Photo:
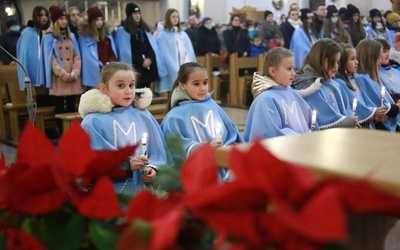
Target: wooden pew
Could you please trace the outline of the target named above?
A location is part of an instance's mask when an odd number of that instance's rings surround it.
[[[230,83],[229,94],[228,105],[236,107],[246,107],[245,102],[246,88],[245,81],[247,76],[248,79],[252,79],[253,75],[245,76],[239,76],[239,69],[245,69],[256,68],[258,72],[262,71],[262,68],[264,56],[265,55],[261,54],[257,57],[238,57],[238,53],[232,53],[229,58],[229,85]]]
[[[296,136],[283,136],[261,141],[262,145],[275,155],[278,159],[301,165],[313,171],[318,179],[327,178],[336,178],[350,180],[359,180],[367,177],[370,184],[387,193],[400,197],[400,180],[399,167],[400,157],[398,150],[400,143],[400,134],[376,130],[335,128],[313,133]],[[348,249],[359,249],[368,250],[383,249],[383,242],[388,231],[398,219],[391,216],[379,215],[362,215],[350,216],[349,223],[349,230]],[[217,166],[228,167],[228,156],[233,147],[229,146],[216,149]],[[242,151],[247,151],[251,147],[251,143],[239,144],[235,147]]]
[[[216,75],[215,76],[212,72],[212,84],[213,88],[211,89],[215,92],[213,92],[213,96],[214,100],[218,101],[220,100],[221,80],[220,76]],[[217,56],[215,57],[211,57],[211,67],[214,68],[212,69],[217,68],[221,75],[222,71],[227,71],[229,70],[229,66],[222,60],[221,56]]]
[[[9,127],[10,131],[10,139],[13,141],[18,141],[19,137],[20,127],[20,119],[28,119],[28,114],[26,104],[26,98],[25,91],[20,90],[18,82],[17,67],[12,65],[5,65],[0,67],[0,73],[2,85],[6,87],[6,95],[7,103],[3,104],[2,105],[3,112],[0,116],[4,116],[3,121],[7,120],[9,124],[6,124],[5,127]],[[54,117],[54,107],[42,107],[34,109],[35,115],[35,126],[44,133],[45,131],[45,121]],[[3,134],[2,128],[0,131]],[[33,93],[34,95],[34,88]]]

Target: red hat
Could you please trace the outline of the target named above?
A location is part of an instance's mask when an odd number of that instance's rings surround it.
[[[104,19],[104,16],[102,11],[96,6],[94,6],[90,7],[87,11],[88,15],[88,21],[90,25],[96,18],[101,17]]]
[[[54,5],[49,8],[49,9],[51,20],[53,23],[57,21],[60,17],[65,16],[67,16],[66,12],[60,7],[55,5]]]

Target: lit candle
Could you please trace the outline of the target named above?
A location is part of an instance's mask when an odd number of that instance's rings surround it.
[[[311,131],[314,131],[315,129],[317,115],[317,111],[315,110],[313,110],[312,113],[312,120],[311,127]]]
[[[353,116],[355,116],[356,115],[357,101],[356,97],[355,99],[354,97],[353,102],[352,108]]]
[[[142,155],[145,156],[147,155],[147,133],[143,133],[142,140]]]
[[[386,90],[384,86],[382,86],[381,89],[381,106],[385,106],[384,105],[385,94]]]
[[[221,125],[218,125],[215,130],[215,139],[218,140],[222,140],[222,132]]]

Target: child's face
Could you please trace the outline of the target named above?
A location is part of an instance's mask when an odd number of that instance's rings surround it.
[[[328,74],[329,78],[335,77],[336,73],[337,73],[340,57],[340,52],[339,52],[335,55],[334,60],[334,66],[331,68],[329,68],[329,63],[327,57],[324,61],[324,69]]]
[[[170,17],[171,24],[174,26],[178,25],[180,20],[179,19],[179,14],[177,12],[173,12]]]
[[[208,93],[208,79],[207,72],[204,70],[200,68],[195,68],[189,75],[189,80],[185,83],[183,83],[179,82],[179,87],[184,90],[186,90],[187,94],[194,100],[196,100],[200,101],[205,99]]]
[[[68,23],[67,18],[66,16],[61,16],[57,21],[60,28],[64,29],[65,28],[66,28]]]
[[[286,86],[290,86],[292,83],[295,75],[294,66],[294,57],[289,57],[282,59],[278,66],[276,67],[271,67],[269,70],[270,75],[271,73],[271,78],[277,83]]]
[[[358,61],[356,55],[356,50],[353,48],[348,50],[348,58],[346,66],[346,70],[348,75],[352,74],[357,72],[359,62]]]
[[[385,65],[389,64],[389,60],[390,54],[388,49],[383,49],[381,54],[380,55],[379,64],[381,65]]]
[[[97,29],[101,29],[104,23],[103,19],[102,17],[98,17],[97,19],[96,17],[95,24],[95,25]]]
[[[257,47],[261,45],[261,41],[262,42],[260,38],[254,38],[253,42],[256,47],[257,45]]]
[[[129,106],[133,102],[135,95],[135,76],[133,72],[128,70],[118,70],[110,79],[108,85],[108,89],[102,90],[102,92],[109,95],[112,103],[117,106],[121,106],[125,107]]]

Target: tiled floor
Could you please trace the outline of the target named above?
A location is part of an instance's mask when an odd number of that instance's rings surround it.
[[[244,126],[246,119],[248,111],[247,109],[242,109],[226,107],[222,107],[228,115],[236,125],[239,131],[243,134]],[[0,151],[4,154],[6,159],[6,163],[12,162],[15,160],[16,152],[16,148],[13,146],[8,145],[10,144],[1,143],[0,141]]]

